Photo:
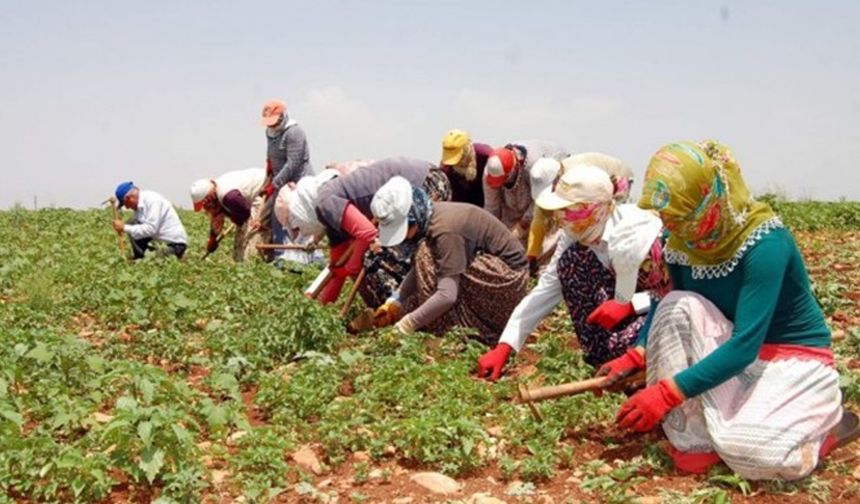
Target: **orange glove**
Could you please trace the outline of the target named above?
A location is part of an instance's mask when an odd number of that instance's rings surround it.
[[[390,326],[399,321],[402,316],[402,306],[400,302],[394,299],[389,299],[382,305],[378,307],[374,313],[374,325],[378,328]]]

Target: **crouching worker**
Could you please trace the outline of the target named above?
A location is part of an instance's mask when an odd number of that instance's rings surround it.
[[[404,178],[413,186],[420,187],[442,199],[450,199],[450,188],[445,174],[428,162],[402,157],[395,157],[380,160],[351,172],[347,175],[309,185],[307,197],[296,198],[295,206],[291,200],[289,211],[306,220],[311,220],[327,235],[330,246],[330,258],[332,265],[341,264],[340,266],[329,266],[333,276],[322,289],[318,298],[322,304],[332,303],[338,298],[345,282],[348,277],[355,277],[366,267],[365,279],[359,291],[368,306],[377,307],[389,297],[408,270],[408,257],[401,248],[389,254],[366,253],[377,237],[377,227],[372,223],[371,203],[376,192],[388,181],[397,176]],[[304,178],[297,187],[297,192],[304,187]],[[392,286],[392,278],[397,280]]]
[[[418,330],[441,334],[455,327],[478,329],[478,339],[486,344],[496,340],[512,310],[527,292],[528,270],[523,247],[504,224],[483,209],[466,203],[432,202],[423,190],[413,187],[402,177],[394,177],[376,193],[370,207],[379,225],[379,241],[383,247],[397,246],[405,240],[418,242],[410,270],[396,294],[377,310],[378,326],[394,323],[399,331],[407,334]]]
[[[670,453],[679,469],[701,473],[720,459],[745,479],[796,479],[807,476],[833,448],[858,437],[857,415],[843,410],[829,331],[811,290],[805,264],[792,236],[767,205],[752,199],[732,153],[722,144],[706,141],[698,144],[689,142],[666,145],[649,161],[640,207],[657,210],[670,234],[664,255],[675,287],[657,306],[642,330],[636,349],[606,366],[611,377],[647,365],[647,387],[634,395],[621,407],[616,419],[621,427],[644,433],[661,423],[671,445]]]
[[[211,220],[209,238],[207,244],[207,252],[211,253],[218,249],[221,233],[224,229],[225,217],[230,219],[236,227],[233,255],[235,261],[242,262],[248,257],[258,252],[255,245],[268,242],[260,219],[265,202],[264,191],[266,180],[266,171],[260,167],[229,172],[213,180],[201,179],[194,182],[190,190],[195,212],[205,210],[209,215]]]
[[[565,302],[586,362],[596,367],[623,354],[634,344],[643,325],[653,297],[658,297],[668,290],[669,278],[662,262],[660,235],[662,224],[658,217],[631,204],[616,205],[616,193],[619,189],[605,170],[591,164],[574,164],[568,166],[554,189],[550,186],[540,193],[536,205],[545,211],[555,213],[564,230],[559,246],[535,287],[516,308],[507,323],[497,346],[478,360],[479,375],[494,380],[498,379],[512,351],[521,351],[529,335],[543,318],[554,310],[561,300]]]
[[[153,191],[139,189],[131,182],[123,182],[117,186],[115,193],[119,208],[125,207],[134,211],[134,216],[126,223],[120,220],[115,220],[112,225],[118,233],[123,232],[128,236],[133,248],[133,256],[135,260],[143,259],[153,240],[165,243],[165,247],[156,251],[159,256],[173,255],[180,259],[184,256],[187,245],[187,234],[174,207],[164,196]]]

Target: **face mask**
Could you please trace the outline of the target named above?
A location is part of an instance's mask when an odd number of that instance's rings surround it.
[[[578,205],[558,212],[558,218],[565,232],[569,238],[585,245],[591,245],[596,243],[602,238],[611,205],[596,203]]]

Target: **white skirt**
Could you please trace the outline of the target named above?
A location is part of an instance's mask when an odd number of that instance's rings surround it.
[[[776,360],[757,359],[738,375],[675,408],[664,419],[663,428],[671,444],[680,452],[716,452],[729,467],[744,478],[755,480],[776,478],[790,480],[805,477],[817,466],[821,443],[842,416],[841,397],[836,370],[825,362],[793,356]],[[649,333],[646,352],[648,385],[670,377],[698,362],[731,337],[733,326],[713,303],[698,294],[684,291],[672,291],[658,305]]]

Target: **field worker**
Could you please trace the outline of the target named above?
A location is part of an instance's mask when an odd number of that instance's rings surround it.
[[[410,270],[399,289],[375,314],[377,327],[395,323],[399,332],[407,334],[418,330],[441,334],[455,327],[473,328],[478,330],[478,339],[486,344],[495,341],[512,310],[527,292],[528,270],[523,247],[500,221],[481,208],[470,204],[453,202],[432,202],[422,190],[401,177],[394,177],[377,192],[371,204],[372,213],[379,223],[379,242],[384,247],[397,246],[405,240],[418,242]]]
[[[355,160],[345,161],[335,161],[326,165],[325,169],[335,170],[339,176],[345,176],[359,168],[365,167],[375,162],[374,160],[356,159]]]
[[[290,183],[296,184],[304,175],[309,175],[313,172],[310,162],[310,156],[305,133],[299,124],[287,114],[285,103],[279,100],[270,100],[263,105],[261,124],[266,127],[267,149],[267,173],[271,186],[267,188],[267,200],[266,213],[270,218],[261,224],[266,227],[270,226],[272,231],[272,241],[276,244],[287,244],[292,242],[284,232],[280,224],[272,212],[275,196],[281,188]],[[281,259],[307,264],[309,260],[306,253],[300,251],[276,250],[270,253],[271,259],[277,263]]]
[[[619,159],[599,153],[583,153],[568,157],[559,162],[553,158],[542,158],[535,163],[530,172],[532,198],[536,200],[541,192],[552,185],[566,169],[575,165],[589,164],[602,169],[610,175],[614,186],[614,199],[617,204],[628,203],[633,180],[632,170]],[[537,272],[539,267],[544,266],[551,257],[561,235],[561,231],[558,220],[554,218],[554,212],[543,210],[535,205],[529,232],[526,250],[532,276]]]
[[[492,154],[493,150],[490,145],[471,141],[469,134],[463,130],[453,129],[446,133],[442,141],[442,158],[440,164],[441,168],[449,178],[452,190],[452,196],[451,201],[468,203],[482,207],[484,206],[483,180],[484,169],[488,159]]]
[[[148,190],[141,190],[130,181],[119,184],[116,189],[115,194],[119,208],[125,207],[134,211],[134,215],[126,224],[120,220],[114,220],[113,225],[115,230],[126,234],[132,244],[134,259],[142,259],[153,240],[163,242],[167,247],[158,251],[159,255],[172,255],[182,259],[187,246],[187,234],[174,207],[165,197],[156,192]]]
[[[621,427],[645,433],[661,423],[671,445],[670,454],[679,469],[702,473],[720,459],[744,479],[795,479],[806,477],[833,448],[858,437],[858,417],[842,408],[838,373],[834,367],[830,332],[812,292],[804,262],[792,236],[768,205],[753,199],[741,175],[739,166],[728,148],[713,141],[683,142],[666,145],[653,156],[647,168],[640,207],[657,211],[670,234],[664,253],[674,286],[652,311],[634,350],[605,366],[610,377],[647,366],[647,386],[628,399],[616,417]]]
[[[255,245],[267,242],[267,236],[260,219],[264,209],[266,176],[266,171],[260,167],[227,172],[214,180],[201,179],[194,182],[191,186],[190,190],[195,212],[205,210],[210,216],[210,231],[206,252],[213,253],[219,246],[218,236],[223,229],[225,217],[230,219],[236,226],[233,255],[235,261],[240,262],[258,252]]]
[[[444,174],[429,162],[401,157],[395,157],[377,161],[365,167],[357,169],[345,176],[334,178],[326,182],[317,180],[313,183],[302,178],[296,189],[297,197],[289,202],[289,216],[308,230],[327,235],[330,246],[330,259],[333,265],[350,249],[349,258],[343,267],[330,267],[335,275],[322,290],[318,298],[323,305],[334,302],[338,297],[347,277],[357,275],[363,267],[367,267],[365,280],[358,291],[369,307],[377,307],[388,298],[408,271],[411,250],[407,250],[408,245],[399,248],[373,252],[365,258],[365,253],[377,237],[376,227],[371,222],[372,216],[370,204],[376,191],[394,176],[404,177],[412,184],[434,194],[441,199],[450,198],[450,187]]]
[[[538,141],[524,141],[510,144],[494,150],[486,164],[483,181],[484,195],[484,208],[509,228],[522,243],[526,243],[532,217],[533,201],[530,189],[531,185],[530,174],[531,169],[538,160],[545,157],[560,159],[568,156],[568,152],[563,148],[548,142]]]
[[[662,261],[660,236],[662,225],[658,217],[631,204],[616,204],[615,188],[607,172],[591,164],[569,165],[555,187],[545,189],[538,198],[537,205],[547,211],[555,212],[564,229],[558,248],[536,286],[514,310],[503,331],[496,347],[478,360],[479,376],[497,380],[512,351],[520,351],[531,333],[542,319],[553,311],[560,300],[565,302],[586,363],[597,366],[625,354],[637,339],[639,329],[644,325],[652,297],[658,297],[668,290],[669,278]]]

